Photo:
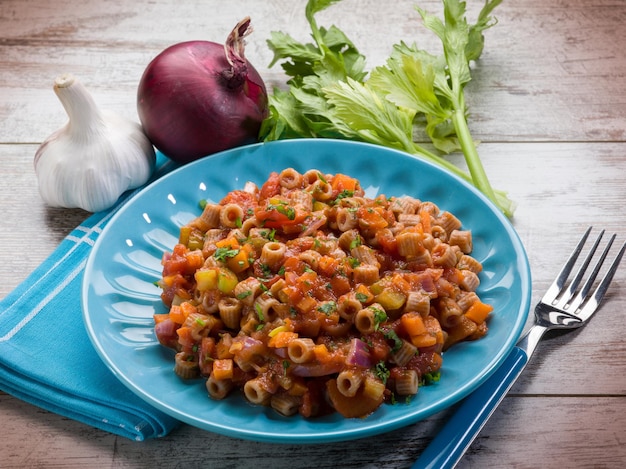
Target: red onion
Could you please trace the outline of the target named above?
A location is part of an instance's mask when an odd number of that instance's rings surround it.
[[[178,343],[178,336],[176,332],[179,326],[175,323],[169,319],[164,320],[156,324],[155,329],[155,334],[159,342],[164,346],[171,348],[176,348]]]
[[[175,44],[166,49],[151,61],[141,78],[138,91],[138,112],[144,131],[155,147],[171,159],[184,163],[218,151],[257,141],[261,123],[267,114],[267,92],[262,78],[244,56],[244,38],[251,33],[250,18],[246,17],[231,32],[224,45],[206,41],[192,41]]]
[[[357,338],[352,338],[349,351],[345,361],[347,365],[352,365],[357,366],[363,368],[371,368],[373,364],[371,358],[367,344],[361,340]]]

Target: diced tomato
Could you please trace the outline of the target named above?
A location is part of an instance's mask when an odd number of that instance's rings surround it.
[[[380,230],[387,227],[389,224],[384,215],[384,208],[380,207],[360,207],[357,212],[357,214],[360,223],[364,225],[367,229],[373,231]]]
[[[255,217],[263,227],[279,229],[286,227],[292,227],[303,223],[308,214],[300,209],[300,208],[282,204],[278,205],[268,204],[264,207],[259,205],[255,210]]]
[[[263,185],[260,190],[259,195],[259,200],[262,201],[269,198],[279,194],[280,192],[280,175],[276,172],[272,172],[269,176],[267,180]]]
[[[233,203],[241,206],[244,212],[244,219],[249,217],[252,211],[257,205],[257,201],[255,195],[249,192],[244,191],[240,190],[236,190],[229,193],[224,197],[220,203],[222,205]]]

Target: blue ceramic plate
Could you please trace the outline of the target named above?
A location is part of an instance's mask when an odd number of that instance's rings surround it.
[[[355,439],[385,432],[414,423],[448,407],[466,396],[492,373],[514,345],[526,322],[531,292],[529,264],[523,246],[508,220],[484,197],[472,187],[438,168],[401,152],[367,144],[321,139],[300,139],[242,147],[217,154],[178,168],[142,190],[114,215],[98,239],[86,267],[82,295],[85,324],[92,342],[104,362],[123,383],[149,403],[184,422],[219,434],[251,440],[288,443],[316,443]],[[238,391],[223,401],[210,400],[202,380],[183,382],[173,373],[173,353],[160,345],[154,336],[152,314],[166,312],[160,301],[160,289],[153,283],[160,278],[162,253],[174,247],[181,226],[200,213],[198,202],[202,199],[217,202],[229,191],[242,188],[247,181],[263,183],[271,171],[278,171],[291,166],[301,172],[314,168],[324,173],[344,173],[358,178],[370,197],[380,193],[390,196],[409,195],[433,202],[456,215],[473,234],[474,256],[484,264],[479,295],[495,307],[488,335],[479,341],[457,345],[445,353],[441,381],[421,389],[409,404],[382,405],[376,412],[364,419],[345,419],[338,414],[309,420],[296,416],[284,418],[271,409],[250,405]]]

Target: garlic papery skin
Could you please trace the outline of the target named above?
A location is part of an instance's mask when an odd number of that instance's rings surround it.
[[[125,191],[136,188],[146,183],[154,169],[156,159],[153,146],[138,123],[117,115],[100,111],[86,88],[72,74],[65,74],[56,78],[53,89],[67,112],[69,119],[66,125],[53,133],[42,143],[35,154],[34,163],[40,194],[44,202],[51,207],[80,208],[93,213],[111,208]]]

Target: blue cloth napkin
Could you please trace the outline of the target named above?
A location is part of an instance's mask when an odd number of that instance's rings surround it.
[[[176,420],[147,404],[124,386],[103,363],[92,346],[83,323],[81,305],[81,285],[86,261],[96,240],[111,217],[133,193],[126,193],[110,211],[93,214],[65,238],[54,252],[12,292],[0,302],[0,389],[16,397],[45,409],[136,441],[166,435],[178,424]],[[154,179],[173,168],[174,164],[159,154]]]

